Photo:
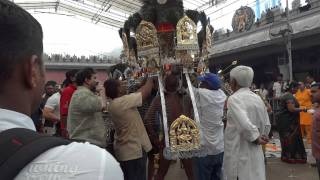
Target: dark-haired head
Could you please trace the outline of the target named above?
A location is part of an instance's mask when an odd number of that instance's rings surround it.
[[[73,84],[76,80],[76,75],[78,71],[79,70],[74,69],[72,70],[67,71],[65,75],[66,77],[65,82],[64,80],[64,85],[65,87],[71,85],[69,84]]]
[[[51,81],[47,81],[47,83],[45,85],[45,91],[46,95],[50,96],[54,94],[57,90],[56,88],[57,84],[57,82],[50,80]]]
[[[166,76],[165,79],[165,88],[167,92],[174,92],[178,90],[179,86],[179,77],[175,74],[170,74]]]
[[[85,86],[90,89],[90,90],[95,91],[96,85],[97,87],[96,75],[96,71],[94,69],[90,68],[86,68],[81,70],[76,74],[76,82],[78,86]]]
[[[112,99],[114,99],[118,97],[119,97],[120,86],[121,86],[119,81],[114,79],[109,79],[104,82],[104,84],[105,92],[106,96]]]
[[[0,81],[2,85],[0,89],[0,107],[9,109],[13,107],[15,111],[30,115],[38,106],[40,102],[44,87],[44,69],[42,60],[43,46],[43,34],[41,26],[36,19],[31,16],[28,12],[10,1],[6,0],[0,0]],[[23,100],[24,104],[19,103]]]
[[[5,0],[1,0],[0,3],[0,44],[0,81],[4,82],[11,78],[12,74],[16,68],[17,65],[25,61],[29,60],[34,55],[36,55],[38,60],[37,60],[39,64],[43,64],[42,63],[41,59],[43,51],[43,34],[41,26],[36,19],[32,17],[29,13],[20,7],[9,1]]]
[[[293,82],[290,83],[288,89],[289,92],[293,94],[295,94],[297,92],[300,85],[298,82],[293,81]]]
[[[86,80],[87,79],[91,79],[92,75],[96,73],[95,72],[92,68],[87,68],[80,70],[76,75],[76,82],[78,86],[83,86]]]
[[[320,83],[316,83],[312,85],[311,84],[311,89],[312,101],[315,103],[320,103]]]
[[[51,86],[55,87],[57,84],[57,82],[52,80],[48,81],[47,81],[45,85],[45,87],[50,86]]]

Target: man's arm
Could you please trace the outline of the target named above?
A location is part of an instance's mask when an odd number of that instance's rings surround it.
[[[132,93],[115,99],[112,104],[113,104],[113,106],[109,108],[114,109],[124,109],[122,110],[134,108],[142,106],[143,99],[144,100],[146,100],[151,93],[153,86],[153,78],[148,78],[148,79],[145,85],[142,86],[136,93]]]
[[[54,123],[60,121],[60,117],[57,117],[54,113],[54,109],[50,108],[51,107],[46,106],[43,111],[43,115],[45,119],[50,121]]]
[[[145,123],[146,125],[146,129],[148,133],[150,139],[153,144],[155,144],[158,142],[159,138],[157,134],[154,129],[154,124],[155,124],[157,119],[157,115],[156,113],[161,111],[161,107],[160,98],[158,95],[157,97],[155,97],[150,106],[144,118]]]
[[[228,112],[236,124],[236,126],[239,131],[239,132],[243,132],[245,135],[244,137],[248,140],[246,141],[252,142],[256,141],[260,136],[260,134],[258,128],[254,125],[252,124],[247,115],[247,113],[243,108],[243,104],[240,99],[239,99],[235,97],[230,97],[228,100]]]
[[[55,122],[60,121],[60,117],[59,117],[54,114],[54,110],[57,108],[58,108],[60,100],[59,96],[56,95],[58,94],[55,94],[51,96],[47,101],[44,107],[43,111],[43,115],[45,119],[51,121],[51,122]]]
[[[154,78],[148,78],[148,79],[144,86],[143,86],[136,92],[140,92],[142,96],[142,99],[143,101],[147,99],[149,96],[151,94],[154,83]]]
[[[295,105],[294,101],[291,99],[287,99],[289,100],[286,100],[287,105],[287,109],[291,112],[293,113],[295,112],[297,113],[302,112],[307,112],[308,109],[306,108],[296,108]]]

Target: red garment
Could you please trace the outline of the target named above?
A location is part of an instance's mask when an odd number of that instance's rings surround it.
[[[314,157],[318,160],[320,159],[320,110],[317,110],[314,115],[313,119],[312,130],[312,152]]]
[[[66,137],[68,136],[66,130],[66,120],[67,118],[69,105],[73,94],[76,91],[77,87],[71,84],[62,91],[60,101],[60,110],[61,128],[62,136]]]

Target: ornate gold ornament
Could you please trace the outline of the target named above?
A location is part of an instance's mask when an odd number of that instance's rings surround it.
[[[138,55],[142,60],[142,66],[145,70],[145,72],[151,74],[155,74],[159,72],[160,70],[159,46],[159,42],[158,40],[156,27],[151,23],[146,21],[142,21],[139,25],[136,31],[136,35],[137,45]]]
[[[212,40],[212,35],[209,25],[207,25],[206,30],[206,48],[208,49],[212,48],[213,43]]]
[[[150,56],[146,56],[143,58],[141,59],[143,60],[142,67],[145,68],[145,72],[149,74],[157,74],[160,70],[161,66],[160,65],[160,59],[158,55],[148,55]]]
[[[194,59],[192,55],[185,50],[180,50],[182,51],[177,51],[176,54],[176,63],[181,64],[182,64],[184,68],[188,69],[192,69],[194,66]]]
[[[140,56],[158,53],[159,51],[159,44],[157,36],[157,31],[155,26],[151,23],[146,21],[142,21],[137,28],[136,32],[137,48],[139,57]]]
[[[197,50],[199,49],[197,33],[197,27],[195,23],[187,16],[182,17],[177,24],[176,28],[177,30],[177,45],[176,49],[179,50]]]
[[[197,125],[194,120],[191,119],[183,115],[182,115],[171,124],[169,132],[170,140],[170,147],[172,152],[183,151],[189,151],[196,150],[200,148],[200,133]]]

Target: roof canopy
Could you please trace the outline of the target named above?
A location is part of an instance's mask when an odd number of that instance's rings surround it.
[[[101,23],[113,27],[118,28],[122,27],[124,22],[128,17],[134,13],[139,11],[142,4],[141,0],[14,0],[15,4],[16,3],[25,9],[34,11],[34,13],[66,13],[62,15],[70,16],[74,16],[87,19],[96,24]],[[218,3],[225,0],[183,0],[184,6],[185,9],[189,9],[201,11],[210,8],[213,4]]]

